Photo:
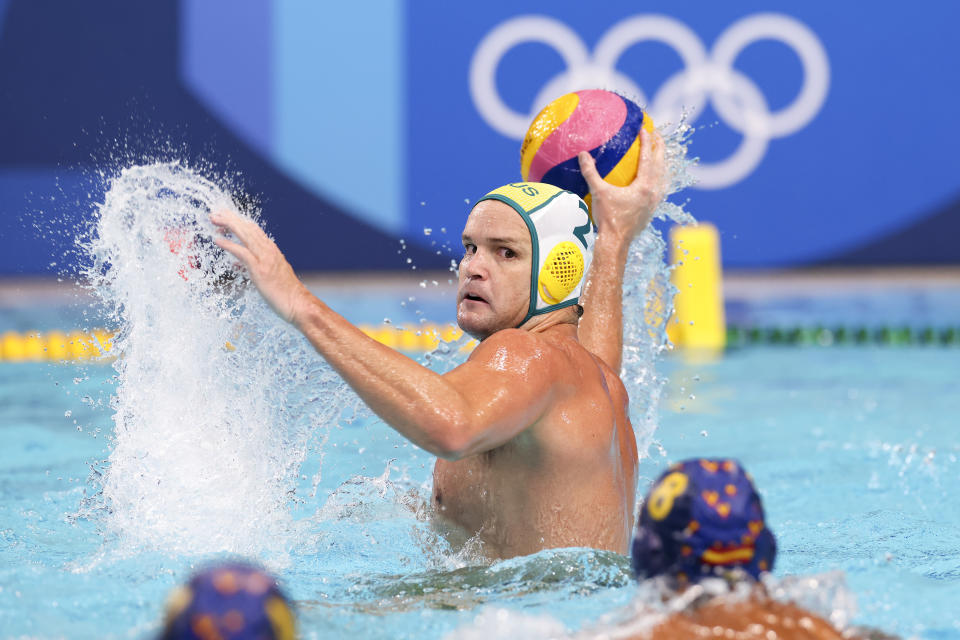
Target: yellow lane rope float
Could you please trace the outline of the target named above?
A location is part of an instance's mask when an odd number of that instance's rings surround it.
[[[112,355],[114,333],[106,330],[72,331],[68,333],[57,331],[40,332],[36,331],[24,332],[7,331],[0,336],[0,362],[46,362],[106,360]],[[452,325],[408,325],[359,326],[362,331],[382,344],[401,351],[412,352],[421,352],[435,349],[441,341],[450,342],[460,339],[464,334],[460,329]],[[467,351],[476,345],[476,341],[469,341],[462,347]],[[228,341],[223,348],[232,351],[236,350],[236,346]]]

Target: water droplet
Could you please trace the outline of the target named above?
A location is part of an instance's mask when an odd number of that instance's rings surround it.
[[[432,228],[426,227],[424,227],[423,232],[425,236],[430,236],[432,233]]]
[[[69,417],[72,415],[72,411],[71,410],[67,410],[64,414],[64,417]]]
[[[702,437],[706,437],[709,435],[707,430],[701,430],[700,434]]]

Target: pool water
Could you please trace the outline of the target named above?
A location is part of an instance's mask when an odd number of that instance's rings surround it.
[[[930,638],[960,637],[957,597],[960,592],[960,441],[956,438],[957,351],[945,348],[753,348],[732,352],[714,363],[691,363],[672,355],[660,365],[668,378],[654,444],[641,464],[641,492],[669,462],[694,455],[738,457],[754,476],[780,545],[776,576],[820,576],[820,584],[795,592],[814,609],[906,636]],[[431,638],[450,637],[543,637],[593,626],[600,617],[628,606],[636,594],[625,557],[586,550],[557,550],[489,565],[469,550],[454,550],[430,525],[426,511],[432,459],[376,421],[365,417],[328,429],[305,458],[300,486],[287,505],[292,516],[278,548],[267,548],[259,558],[276,571],[296,603],[303,637]],[[172,553],[123,545],[95,514],[78,515],[97,487],[90,468],[101,470],[110,449],[111,409],[104,403],[116,386],[114,369],[101,365],[0,364],[0,633],[6,637],[144,637],[156,630],[166,592],[212,554]],[[307,470],[321,467],[323,476],[318,480]]]
[[[228,200],[227,191],[178,164],[125,168],[113,181],[90,229],[79,231],[89,261],[82,275],[95,297],[79,298],[63,315],[85,328],[102,324],[119,329],[111,365],[0,364],[0,634],[9,637],[150,637],[158,630],[164,596],[200,565],[229,555],[256,560],[278,575],[295,604],[303,638],[548,638],[575,634],[615,636],[632,614],[642,624],[654,619],[650,590],[633,584],[626,557],[585,549],[559,549],[490,564],[473,542],[453,542],[431,520],[428,506],[433,459],[376,420],[297,332],[277,318],[211,242],[207,212]],[[662,238],[649,229],[634,243],[626,280],[625,383],[631,395],[631,416],[642,453],[640,494],[670,461],[692,456],[738,457],[756,478],[782,551],[770,587],[777,596],[797,599],[839,625],[866,624],[907,636],[960,637],[956,607],[960,574],[960,510],[956,432],[956,348],[749,348],[711,362],[661,358],[662,335],[645,324],[657,311],[646,303],[647,289],[666,289]],[[449,277],[436,276],[415,284],[415,295],[391,286],[317,292],[355,323],[446,321],[453,306]],[[0,329],[45,329],[60,314],[46,305],[0,305]],[[458,343],[420,358],[438,373],[466,357]],[[923,310],[935,320],[952,317],[956,291]],[[659,213],[676,221],[690,221],[680,207],[665,204]],[[841,303],[869,316],[854,295]],[[798,310],[796,324],[817,320]],[[738,312],[763,314],[763,303]],[[914,298],[890,304],[918,307]],[[780,309],[820,308],[786,304]]]

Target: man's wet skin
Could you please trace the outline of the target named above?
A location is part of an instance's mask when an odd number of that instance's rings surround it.
[[[739,598],[715,598],[705,604],[687,611],[676,613],[648,632],[631,636],[630,640],[687,640],[691,638],[730,637],[763,640],[774,638],[781,640],[853,640],[861,638],[871,638],[893,640],[892,636],[874,630],[856,629],[841,632],[821,617],[794,604],[775,601],[759,594],[746,600]]]
[[[503,202],[489,200],[479,203],[468,219],[463,235],[465,254],[459,270],[458,321],[464,330],[482,341],[472,355],[493,376],[509,375],[516,385],[539,389],[545,399],[526,418],[530,425],[504,444],[457,460],[438,459],[434,472],[434,503],[439,513],[470,531],[477,532],[489,557],[503,557],[531,553],[549,547],[588,546],[626,553],[632,523],[637,454],[633,432],[627,416],[627,393],[616,374],[577,342],[577,312],[571,307],[528,320],[529,330],[512,329],[524,318],[529,303],[532,242],[522,218]]]

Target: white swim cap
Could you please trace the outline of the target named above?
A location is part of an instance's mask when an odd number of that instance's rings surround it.
[[[533,182],[510,183],[490,192],[477,201],[498,200],[512,207],[526,223],[532,242],[532,264],[530,305],[521,325],[533,316],[577,304],[592,257],[595,231],[586,203],[574,193],[549,184]]]

